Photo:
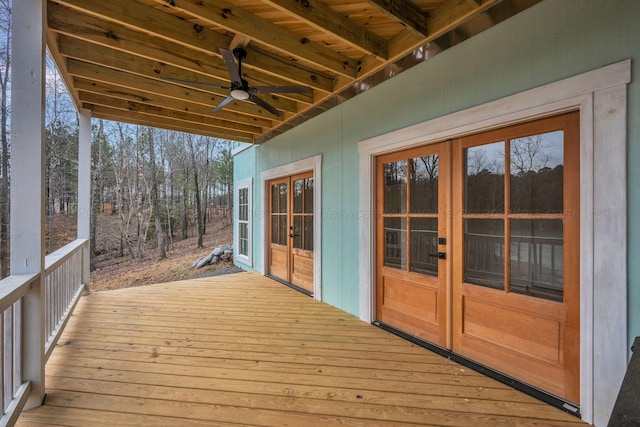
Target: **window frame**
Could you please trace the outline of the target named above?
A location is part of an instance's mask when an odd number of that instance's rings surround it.
[[[253,238],[252,234],[253,210],[253,193],[252,189],[253,185],[253,178],[249,178],[236,182],[234,194],[234,208],[235,212],[234,219],[235,226],[234,241],[234,254],[235,260],[251,267],[252,265],[252,244]],[[247,190],[247,220],[240,220],[240,194],[241,190]],[[240,251],[240,224],[247,224],[247,253],[243,255]]]

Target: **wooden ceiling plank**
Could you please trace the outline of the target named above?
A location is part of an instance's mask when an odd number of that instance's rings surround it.
[[[217,80],[206,82],[221,85],[230,85],[228,72],[222,63],[213,56],[155,37],[150,36],[76,11],[60,5],[52,5],[48,8],[49,30],[76,38],[140,56],[151,60],[160,62],[192,71]],[[251,82],[256,81],[268,86],[282,86],[291,85],[291,81],[275,77],[257,70],[253,70],[248,78]],[[313,94],[283,94],[282,97],[302,102],[313,103]]]
[[[189,72],[173,66],[139,57],[128,53],[120,52],[115,56],[112,49],[73,38],[62,34],[59,39],[59,47],[61,54],[68,57],[82,60],[114,69],[154,79],[160,76],[169,78],[184,79],[205,83],[218,84],[218,81],[207,81],[198,74]],[[298,106],[296,102],[289,99],[268,97],[269,101],[277,108],[285,111],[298,112]],[[225,99],[230,91],[222,89],[194,87],[200,91],[215,94]],[[193,88],[189,85],[181,85],[186,87]],[[266,94],[261,98],[267,98]]]
[[[138,102],[124,100],[87,92],[80,92],[79,97],[81,102],[95,105],[99,105],[120,110],[137,112],[141,114],[153,116],[158,118],[171,119],[175,124],[180,125],[185,122],[184,126],[188,126],[192,123],[247,134],[247,136],[253,138],[262,131],[261,128],[226,121],[214,118],[214,116],[207,117],[194,114],[161,108]]]
[[[214,31],[192,23],[170,14],[131,0],[57,0],[58,3],[82,13],[87,14],[148,35],[161,38],[173,43],[179,44],[190,49],[195,49],[207,55],[211,55],[216,58],[222,58],[218,48],[228,46],[232,38]],[[336,79],[290,61],[285,62],[274,58],[259,50],[248,47],[247,50],[251,57],[245,64],[247,69],[258,69],[265,73],[324,91],[331,92]],[[50,1],[53,8],[54,3]]]
[[[207,106],[211,108],[218,104],[223,99],[221,97],[197,90],[186,89],[180,86],[159,81],[120,71],[107,68],[73,59],[68,59],[67,64],[69,74],[75,76],[84,78],[136,89],[139,88],[147,91],[190,102],[198,103]],[[273,122],[280,121],[270,113],[247,102],[234,101],[228,105],[225,109],[229,111],[266,118],[272,118]]]
[[[293,15],[319,30],[323,32],[328,32],[336,36],[367,53],[383,59],[387,59],[387,41],[381,37],[364,27],[355,23],[342,14],[338,13],[320,1],[318,0],[263,0],[263,2],[286,13]]]
[[[97,106],[87,103],[83,103],[82,107],[91,110],[93,118],[108,120],[136,125],[145,126],[199,135],[232,140],[242,142],[253,143],[252,139],[240,134],[218,130],[204,126],[193,125],[186,127],[181,126],[161,120],[159,120],[133,112],[126,112],[124,114],[119,110],[101,106]]]
[[[285,54],[343,76],[355,78],[357,71],[357,63],[352,59],[318,43],[313,42],[271,22],[250,13],[224,0],[155,0],[162,5],[188,13],[197,18],[236,33],[240,33],[260,43],[264,44]]]
[[[73,80],[74,87],[80,92],[93,93],[123,100],[135,102],[141,102],[151,106],[210,117],[211,107],[195,103],[184,101],[145,91],[113,85],[108,83],[94,81],[76,76]],[[234,123],[245,124],[257,127],[263,130],[271,128],[273,124],[272,121],[254,116],[248,116],[225,110],[215,113],[216,118]]]
[[[402,23],[415,32],[424,36],[428,35],[428,31],[429,31],[427,15],[423,11],[410,1],[406,0],[401,1],[395,0],[365,0],[370,4],[376,7],[389,16],[389,17]]]

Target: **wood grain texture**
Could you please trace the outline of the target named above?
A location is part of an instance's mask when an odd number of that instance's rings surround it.
[[[182,119],[169,109],[155,111],[161,119],[156,121],[143,117],[133,120],[127,110],[118,107],[120,100],[104,90],[99,93],[112,109],[109,114],[95,112],[94,117],[153,126],[236,140],[262,143],[288,127],[304,122],[315,114],[325,101],[373,74],[393,66],[396,61],[491,8],[500,0],[418,0],[408,1],[374,0],[112,0],[48,0],[46,39],[52,59],[56,63],[77,107],[93,110],[95,104],[81,100],[81,90],[75,85],[79,63],[103,69],[93,77],[81,76],[100,85],[106,83],[137,89],[133,82],[143,77],[149,80],[143,86],[150,99],[167,96],[168,85],[184,94],[185,84],[163,80],[161,85],[151,84],[165,78],[225,86],[231,84],[219,49],[242,45],[247,51],[242,73],[251,86],[278,86],[301,85],[311,88],[308,93],[263,94],[259,97],[285,113],[281,120],[270,114],[265,115],[251,103],[235,102],[216,115],[219,120],[250,125],[256,118],[272,120],[269,125],[248,134],[236,126],[214,126]],[[178,96],[180,103],[188,105],[182,110],[190,112],[202,108],[201,97]],[[223,90],[210,89],[209,110],[228,94]],[[235,119],[219,113],[240,113]],[[105,76],[116,69],[117,75]],[[138,102],[146,104],[146,98]]]
[[[556,426],[582,424],[576,418],[361,321],[337,309],[307,297],[256,273],[241,274],[147,286],[92,294],[82,298],[47,366],[47,398],[43,407],[22,414],[16,426],[104,426],[125,425],[148,426],[339,426],[492,425]]]

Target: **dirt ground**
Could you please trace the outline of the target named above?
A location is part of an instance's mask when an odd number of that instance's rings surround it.
[[[217,246],[232,244],[232,225],[225,225],[224,218],[214,218],[214,222],[208,224],[206,233],[203,237],[204,248],[196,248],[196,238],[191,231],[189,238],[183,240],[175,237],[164,260],[158,260],[157,251],[154,241],[148,243],[142,259],[131,260],[127,257],[113,257],[113,253],[97,256],[97,269],[90,274],[90,291],[94,292],[188,279],[209,276],[222,269],[233,267],[232,261],[223,262],[198,269],[192,267],[194,261],[208,254]],[[110,231],[113,227],[108,216],[103,216],[104,220],[98,223],[99,235],[106,236],[112,236],[117,235],[117,230]]]

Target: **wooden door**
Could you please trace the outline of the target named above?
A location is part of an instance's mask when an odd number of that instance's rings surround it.
[[[579,311],[579,221],[579,116],[577,112],[561,115],[397,153],[380,156],[377,160],[377,234],[376,319],[411,335],[438,345],[572,403],[579,404]]]
[[[579,219],[579,116],[576,112],[463,138],[454,142],[453,158],[454,172],[453,195],[454,199],[453,292],[453,351],[568,401],[579,404]]]
[[[446,238],[447,230],[446,217],[449,186],[449,147],[445,144],[436,144],[425,147],[382,156],[377,159],[377,320],[425,340],[445,347],[447,339]]]
[[[312,172],[297,175],[270,181],[269,185],[270,193],[270,215],[269,274],[294,285],[308,292],[313,294],[314,280],[314,254],[313,250],[314,240],[314,181]]]

